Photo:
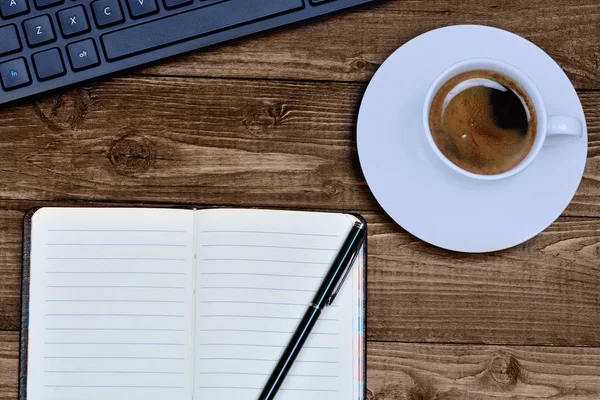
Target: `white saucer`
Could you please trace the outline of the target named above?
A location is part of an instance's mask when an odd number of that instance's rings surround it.
[[[558,218],[574,196],[583,175],[587,153],[587,129],[584,122],[584,136],[580,140],[555,147],[544,147],[534,162],[520,174],[504,180],[492,182],[477,182],[461,176],[436,158],[426,141],[422,124],[422,109],[426,93],[433,80],[449,66],[469,58],[495,58],[514,65],[527,74],[538,87],[546,103],[548,115],[570,115],[585,121],[582,106],[573,86],[561,68],[542,50],[530,42],[514,34],[494,28],[468,25],[448,27],[428,32],[410,41],[393,53],[378,70],[367,89],[359,111],[357,134],[358,149],[361,166],[369,186],[379,203],[396,222],[413,235],[436,246],[461,252],[486,252],[504,249],[521,243],[540,233]]]

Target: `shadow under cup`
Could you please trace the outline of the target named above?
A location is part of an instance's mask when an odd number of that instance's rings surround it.
[[[423,122],[427,139],[433,151],[444,164],[462,175],[473,179],[486,181],[503,179],[514,175],[524,170],[535,158],[543,146],[546,138],[548,119],[545,106],[539,91],[529,77],[512,65],[493,59],[470,59],[454,65],[445,70],[432,84],[427,94],[424,106]],[[521,110],[527,114],[526,129],[528,137],[523,137],[524,141],[531,141],[523,143],[522,152],[515,156],[515,163],[511,164],[511,160],[507,160],[508,166],[503,170],[496,172],[477,173],[463,168],[446,156],[436,143],[430,122],[430,116],[434,100],[440,102],[436,97],[441,88],[445,92],[450,88],[448,94],[443,96],[444,106],[440,114],[440,120],[446,107],[453,103],[448,98],[458,100],[459,95],[476,86],[467,86],[453,94],[454,85],[444,87],[447,83],[459,85],[472,79],[479,81],[477,74],[485,76],[485,80],[495,83],[499,89],[511,90],[521,101]],[[495,144],[484,139],[484,144],[492,149]],[[467,77],[454,82],[450,81],[460,76]],[[466,133],[461,135],[463,139],[471,141]],[[470,147],[477,150],[477,143],[473,142]],[[481,112],[481,107],[475,107],[476,112]],[[502,145],[503,141],[499,139],[498,146]],[[505,112],[513,112],[514,108]],[[493,84],[486,87],[494,88]],[[503,154],[500,148],[498,154]],[[441,128],[435,125],[434,129]],[[460,99],[462,105],[464,99]],[[476,95],[482,96],[475,91]],[[483,166],[481,170],[487,169]]]

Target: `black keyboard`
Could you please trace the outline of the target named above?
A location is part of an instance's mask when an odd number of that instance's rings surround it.
[[[266,30],[330,13],[377,0],[0,0],[0,104],[31,96],[172,56]]]

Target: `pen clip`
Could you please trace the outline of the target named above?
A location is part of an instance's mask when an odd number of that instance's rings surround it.
[[[364,238],[357,248],[356,252],[352,256],[346,267],[346,269],[342,278],[337,285],[329,299],[327,300],[326,305],[328,307],[332,305],[335,299],[342,287],[349,274],[356,259],[363,246]]]

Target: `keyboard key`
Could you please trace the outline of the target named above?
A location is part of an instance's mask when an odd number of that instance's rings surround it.
[[[127,2],[132,18],[139,18],[153,14],[158,12],[158,6],[156,0],[127,0]]]
[[[61,53],[57,47],[49,50],[37,53],[32,56],[33,64],[37,76],[40,81],[51,79],[66,74],[66,71]]]
[[[164,0],[165,8],[170,9],[190,4],[194,1],[192,0]]]
[[[29,6],[27,0],[0,0],[0,13],[4,18],[8,18],[23,14],[29,12]]]
[[[30,84],[31,80],[27,66],[24,58],[19,58],[0,64],[0,76],[2,81],[2,85],[5,90],[12,90]]]
[[[53,26],[50,17],[47,15],[43,15],[38,17],[27,20],[23,22],[24,31],[29,45],[33,47],[48,43],[54,41],[56,38]]]
[[[181,13],[105,34],[101,38],[107,58],[113,60],[127,57],[147,51],[172,44],[240,24],[299,9],[304,7],[303,0],[244,0],[242,1],[227,1],[215,4],[204,8],[194,9]]]
[[[53,6],[61,4],[65,1],[63,0],[35,0],[35,4],[38,9],[39,7],[39,9]]]
[[[124,17],[122,11],[119,0],[97,0],[92,3],[92,8],[95,20],[97,25],[101,28],[117,24],[124,21]]]
[[[87,32],[90,30],[89,22],[85,10],[83,6],[76,6],[71,8],[59,11],[57,17],[62,33],[64,37],[70,37]]]
[[[87,39],[82,41],[70,44],[67,47],[69,57],[73,70],[77,71],[89,68],[99,64],[99,60],[97,50],[93,39]]]
[[[0,56],[6,55],[16,51],[21,50],[21,44],[19,39],[17,30],[15,25],[9,25],[0,27]]]

